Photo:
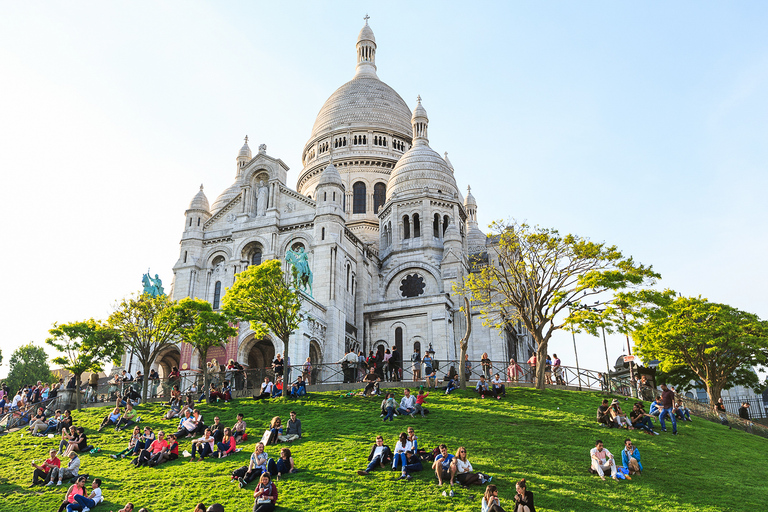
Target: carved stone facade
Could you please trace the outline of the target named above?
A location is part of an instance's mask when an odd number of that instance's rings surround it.
[[[286,251],[301,245],[309,256],[309,264],[314,275],[313,296],[303,301],[308,318],[293,337],[289,357],[295,366],[310,358],[315,363],[337,363],[348,348],[367,351],[397,345],[405,361],[417,346],[422,352],[432,345],[437,360],[454,361],[458,358],[458,340],[464,332],[464,318],[452,287],[470,272],[469,255],[485,252],[485,235],[477,227],[477,204],[470,192],[465,199],[459,191],[450,161],[430,148],[427,136],[428,118],[420,97],[413,112],[402,98],[377,77],[375,36],[366,22],[357,39],[357,67],[353,79],[340,87],[323,105],[302,154],[302,166],[295,191],[286,182],[288,168],[281,160],[268,155],[263,143],[254,157],[246,140],[236,159],[235,181],[210,206],[201,186],[186,212],[179,259],[174,266],[172,298],[196,297],[209,301],[217,308],[237,273],[271,258],[285,262]],[[487,329],[476,319],[469,347],[472,360],[487,352],[493,360],[526,359],[531,351],[530,338]],[[218,357],[237,358],[243,365],[261,364],[272,354],[282,351],[282,344],[275,339],[257,340],[245,324]],[[201,367],[191,351],[179,350],[178,364],[183,370]],[[162,374],[168,363],[159,364]]]

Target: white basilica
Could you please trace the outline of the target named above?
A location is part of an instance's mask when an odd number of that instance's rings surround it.
[[[485,257],[486,237],[477,226],[477,204],[470,191],[464,198],[458,188],[451,163],[429,146],[427,113],[420,98],[412,111],[401,96],[377,77],[375,36],[366,22],[356,41],[357,63],[354,77],[335,91],[320,109],[302,155],[303,166],[294,191],[286,181],[288,168],[282,160],[268,155],[264,144],[253,156],[247,140],[237,155],[234,182],[210,204],[201,186],[186,211],[179,258],[175,265],[171,298],[197,297],[209,301],[216,310],[238,272],[268,259],[285,261],[286,251],[302,247],[309,254],[309,265],[314,276],[311,295],[303,297],[308,319],[292,337],[290,356],[292,364],[300,364],[309,356],[314,363],[335,363],[350,349],[367,351],[396,345],[405,361],[416,348],[422,353],[431,346],[438,361],[457,361],[465,323],[459,298],[452,293],[452,286],[471,271],[472,262]],[[531,339],[516,325],[502,332],[484,327],[475,316],[469,355],[476,360],[486,351],[492,360],[527,359],[533,348]],[[208,357],[222,363],[234,358],[247,367],[266,367],[283,346],[278,339],[257,339],[246,322],[224,348],[212,349]],[[162,375],[172,364],[188,370],[202,366],[187,344],[167,350],[155,363]]]

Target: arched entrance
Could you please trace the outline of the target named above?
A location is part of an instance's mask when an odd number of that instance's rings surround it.
[[[157,370],[159,375],[162,380],[166,380],[173,367],[180,368],[180,359],[181,355],[177,346],[171,346],[161,351],[156,357],[154,363],[157,367]]]
[[[250,369],[262,369],[270,367],[275,357],[275,348],[272,342],[268,339],[262,339],[254,342],[247,353],[247,364]]]

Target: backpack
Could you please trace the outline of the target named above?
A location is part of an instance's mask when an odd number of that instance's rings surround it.
[[[242,466],[232,472],[232,478],[243,478],[247,472],[248,470],[248,466]]]

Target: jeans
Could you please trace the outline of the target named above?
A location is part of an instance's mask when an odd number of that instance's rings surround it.
[[[416,410],[414,409],[406,410],[402,408],[398,408],[396,412],[397,412],[398,415],[400,415],[407,416],[405,415],[415,414]]]
[[[393,407],[388,407],[386,410],[386,414],[383,421],[385,421],[388,419],[391,421],[393,421],[394,413],[395,411]]]
[[[85,496],[79,495],[74,495],[75,502],[67,506],[67,512],[80,511],[84,509],[82,508],[87,508],[91,509],[95,507],[96,503],[91,499]]]
[[[650,418],[644,415],[641,419],[631,425],[636,428],[642,429],[649,432],[653,432],[653,424]]]
[[[422,471],[423,467],[420,461],[416,458],[412,458],[413,463],[403,465],[402,472],[405,474],[409,474],[413,472]]]
[[[672,422],[673,429],[673,433],[677,433],[677,423],[671,407],[669,408],[664,408],[659,416],[659,420],[661,424],[662,430],[666,430],[664,418],[667,414],[669,416]]]
[[[404,451],[400,453],[395,453],[393,459],[392,468],[395,469],[400,465],[405,466],[407,463],[407,459]]]
[[[449,394],[453,391],[457,389],[458,388],[454,386],[452,382],[446,386],[445,394]]]
[[[306,395],[306,387],[302,386],[297,388],[292,388],[291,392],[291,396],[297,397]]]
[[[210,455],[213,453],[213,449],[211,448],[210,443],[204,442],[206,443],[196,444],[198,443],[192,445],[192,457],[194,458],[198,451],[201,459],[208,455]]]
[[[365,472],[370,472],[374,469],[378,467],[382,464],[381,456],[376,456],[371,460],[366,468]]]

